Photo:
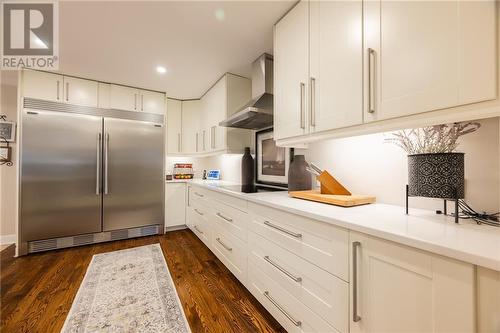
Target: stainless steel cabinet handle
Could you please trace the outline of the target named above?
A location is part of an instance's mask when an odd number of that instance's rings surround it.
[[[264,224],[270,227],[280,231],[296,238],[301,238],[302,236],[302,234],[293,232],[283,228],[268,221],[264,221]]]
[[[178,152],[181,152],[181,135],[182,134],[178,133]]]
[[[196,213],[197,213],[201,216],[205,215],[197,209],[194,209]]]
[[[109,141],[109,133],[106,133],[105,137],[104,154],[104,194],[108,195],[107,194],[109,193],[108,180],[108,169],[109,169],[108,165],[108,161]]]
[[[352,257],[353,263],[352,261],[353,269],[353,302],[353,319],[352,317],[353,322],[358,322],[361,320],[361,316],[358,315],[358,284],[357,279],[358,281],[357,267],[358,263],[357,262],[357,249],[361,246],[361,242],[356,241],[352,243]]]
[[[69,82],[67,82],[66,85],[66,101],[69,101]]]
[[[138,94],[134,93],[134,110],[137,110],[137,95]]]
[[[304,102],[305,98],[304,93],[305,95],[305,84],[301,82],[300,85],[300,127],[303,129],[305,129],[305,107]]]
[[[303,278],[294,276],[293,274],[289,272],[278,264],[271,260],[269,256],[264,256],[264,259],[268,262],[273,266],[279,270],[290,278],[296,282],[300,282],[303,280],[301,279]]]
[[[219,212],[215,214],[217,215],[217,216],[227,221],[232,223],[233,221],[233,219],[226,217],[220,213]]]
[[[313,76],[310,79],[310,124],[312,127],[316,126],[316,120],[315,122],[316,114],[315,116],[316,102],[316,92],[315,94],[316,86],[316,80]]]
[[[212,126],[211,131],[211,148],[214,149],[216,148],[215,142],[216,126]]]
[[[374,77],[374,63],[373,63],[375,56],[375,50],[371,48],[368,48],[368,111],[369,113],[373,113],[375,112],[374,101],[375,94]]]
[[[60,98],[60,82],[58,79],[57,84],[57,93],[56,91],[57,95],[57,100],[61,99]]]
[[[200,233],[200,234],[204,234],[203,231],[202,231],[195,225],[194,224],[194,229]]]
[[[301,321],[298,321],[296,320],[286,311],[270,296],[269,291],[264,291],[264,296],[281,312],[296,326],[299,327],[301,326]]]
[[[205,144],[206,139],[205,141],[206,135],[206,130],[203,130],[203,149],[205,152],[206,148],[206,142]]]
[[[227,245],[222,242],[220,238],[216,238],[217,242],[218,242],[228,251],[232,251],[232,248],[227,246]]]
[[[97,133],[97,140],[96,159],[96,195],[100,195],[101,189],[100,179],[101,179],[100,175],[101,153],[101,133]]]
[[[194,192],[194,194],[200,197],[204,197],[204,195],[197,192]]]
[[[143,104],[143,98],[144,100],[143,95],[142,93],[141,96],[141,111],[145,110],[144,109]]]

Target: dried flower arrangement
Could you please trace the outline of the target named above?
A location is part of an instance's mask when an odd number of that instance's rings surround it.
[[[385,143],[392,143],[403,149],[409,155],[427,153],[449,153],[454,151],[459,145],[458,138],[464,135],[474,132],[480,128],[481,124],[476,122],[458,122],[460,123],[445,124],[432,126],[416,129],[411,129],[399,131],[391,134],[393,136],[385,139]]]

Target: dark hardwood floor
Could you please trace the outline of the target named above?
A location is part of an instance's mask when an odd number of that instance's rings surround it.
[[[284,330],[232,274],[190,230],[168,232],[166,235],[146,237],[54,251],[14,258],[14,246],[9,247],[1,252],[0,270],[1,304],[1,332],[59,332],[62,327],[91,259],[94,254],[156,243],[160,243],[192,332],[284,332]]]

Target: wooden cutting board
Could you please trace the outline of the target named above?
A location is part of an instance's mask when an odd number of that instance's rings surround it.
[[[358,195],[343,195],[321,194],[319,190],[309,190],[305,191],[293,191],[288,193],[291,197],[313,201],[345,207],[349,207],[373,203],[377,200],[374,196]]]

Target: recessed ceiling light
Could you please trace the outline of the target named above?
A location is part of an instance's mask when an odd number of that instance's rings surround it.
[[[167,73],[165,72],[167,71],[165,67],[161,66],[157,66],[156,69],[157,72],[161,74]]]

